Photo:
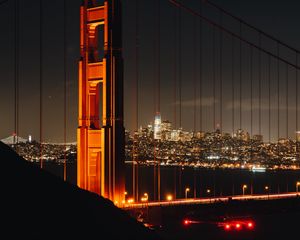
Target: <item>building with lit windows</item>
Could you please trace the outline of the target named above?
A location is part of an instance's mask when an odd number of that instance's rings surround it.
[[[159,140],[161,140],[161,117],[160,113],[158,113],[155,115],[154,126],[154,139]]]

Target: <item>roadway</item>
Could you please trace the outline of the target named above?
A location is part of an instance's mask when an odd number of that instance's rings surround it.
[[[228,196],[218,197],[196,198],[191,198],[181,199],[160,201],[156,201],[150,202],[146,201],[137,203],[127,203],[122,207],[125,208],[140,208],[149,207],[164,206],[177,205],[198,204],[208,204],[218,202],[225,202],[231,200],[266,200],[292,198],[299,196],[299,192],[287,192],[289,193],[274,194],[270,194],[250,195],[242,195]]]

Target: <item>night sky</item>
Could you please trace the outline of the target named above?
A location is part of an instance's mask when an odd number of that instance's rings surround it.
[[[259,76],[259,52],[246,44],[242,44],[242,64],[240,68],[240,41],[225,33],[221,35],[219,30],[202,21],[202,71],[200,75],[200,18],[193,16],[185,11],[181,12],[166,0],[155,1],[139,0],[138,15],[138,24],[136,24],[136,13],[135,0],[123,0],[123,24],[124,84],[125,127],[130,130],[141,125],[145,126],[154,120],[154,113],[160,109],[163,121],[167,119],[186,130],[194,130],[212,131],[218,124],[226,132],[230,133],[240,127],[254,134],[262,133],[265,141],[269,141],[269,121],[271,131],[270,138],[275,141],[278,137],[293,137],[296,130],[296,70],[283,63],[279,63],[279,98],[277,81],[278,75],[277,60],[271,58],[271,76],[268,75],[268,56],[261,54],[261,72]],[[59,0],[43,1],[43,141],[52,142],[63,142],[63,88],[64,84],[63,73],[63,1]],[[34,139],[39,140],[39,87],[40,65],[39,55],[40,43],[39,0],[21,0],[20,4],[19,59],[19,135],[26,138],[30,133]],[[242,1],[226,0],[214,0],[212,1],[235,15],[295,48],[300,50],[299,13],[300,2],[294,0],[274,1],[246,0]],[[1,54],[0,63],[0,139],[6,137],[14,132],[14,37],[14,0],[0,5],[0,50]],[[67,142],[76,141],[77,111],[79,40],[79,8],[81,0],[67,0],[67,110]],[[181,0],[199,14],[202,5],[202,14],[239,35],[239,23],[220,13],[199,0]],[[243,25],[242,36],[255,44],[259,45],[259,35]],[[280,56],[295,64],[296,55],[280,46]],[[263,37],[260,46],[276,54],[277,45]],[[138,122],[136,122],[136,77],[138,73]],[[182,87],[180,104],[179,90],[174,98],[174,78],[178,89],[180,78]],[[242,77],[242,111],[240,116],[240,73]],[[138,61],[136,61],[136,26],[138,30]],[[160,105],[158,101],[157,82],[160,82]],[[261,103],[259,108],[259,78],[261,82]],[[160,5],[160,27],[158,27],[158,1]],[[251,50],[252,52],[252,99],[251,96]],[[181,14],[181,29],[179,25],[179,14]],[[215,95],[212,89],[215,78]],[[215,33],[215,45],[212,41]],[[202,108],[202,118],[199,117]],[[222,81],[222,95],[220,89]],[[267,84],[270,78],[271,85]],[[202,88],[200,92],[200,81]]]

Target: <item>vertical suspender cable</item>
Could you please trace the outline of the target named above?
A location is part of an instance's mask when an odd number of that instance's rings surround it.
[[[200,17],[200,28],[199,39],[200,43],[199,64],[199,96],[199,128],[201,133],[203,130],[202,113],[203,113],[202,108],[202,99],[203,87],[202,82],[203,74],[202,69],[203,71],[202,64],[203,44],[202,38],[203,32],[203,27],[202,20]],[[201,5],[200,10],[200,14],[202,14],[202,5],[200,2]]]
[[[295,68],[296,74],[296,85],[295,89],[296,88],[295,92],[296,98],[296,159],[299,165],[298,159],[299,161],[298,156],[298,150],[299,140],[298,135],[299,137],[298,120],[298,70],[299,69]],[[298,54],[296,51],[296,66],[298,66]]]
[[[174,80],[173,89],[174,91],[173,96],[173,100],[174,104],[173,111],[174,117],[173,115],[174,125],[174,129],[177,129],[177,36],[177,16],[178,12],[176,8],[174,11],[174,50],[173,52],[174,56],[173,60],[174,68],[174,75],[173,82]],[[175,165],[174,170],[174,196],[176,200],[177,196],[176,198],[177,195],[177,168]],[[176,151],[174,151],[174,161],[176,158]]]
[[[277,125],[277,136],[278,152],[278,156],[279,158],[280,149],[279,151],[279,146],[280,130],[280,69],[279,58],[278,60],[279,54],[279,44],[277,41]]]
[[[239,51],[240,57],[239,55],[240,65],[240,75],[239,84],[240,82],[239,87],[239,108],[240,106],[239,115],[240,115],[239,118],[239,126],[240,124],[239,128],[242,129],[242,41],[240,40],[240,46],[239,44],[240,53]],[[240,38],[242,37],[242,24],[240,21]]]
[[[160,18],[160,0],[157,0],[157,26],[157,63],[158,67],[157,78],[157,98],[158,96],[157,105],[157,111],[160,115],[160,76],[161,72],[160,65],[160,50],[161,46],[160,39],[160,27],[161,29],[160,23],[161,25]],[[161,184],[161,172],[160,166],[161,162],[160,157],[158,161],[158,165],[157,172],[158,170],[157,177],[157,183],[158,197],[158,201],[160,201],[161,189],[160,190]]]
[[[289,112],[289,99],[288,95],[289,89],[289,77],[288,73],[289,67],[287,63],[286,66],[286,139],[290,138],[289,137],[288,132],[289,114],[288,114]]]
[[[182,10],[183,9],[179,8],[179,78],[178,76],[179,84],[179,128],[182,128]]]
[[[268,119],[269,123],[268,121],[269,131],[268,130],[269,138],[269,143],[271,143],[271,57],[272,56],[268,55],[268,99],[269,97],[268,104],[268,111],[269,111],[268,115]]]
[[[66,35],[67,27],[67,17],[66,0],[64,0],[64,167],[63,178],[65,182],[67,179],[67,172],[66,163],[67,159],[66,152],[67,130],[67,51],[67,33]]]
[[[153,65],[154,71],[152,72],[156,73],[154,75],[153,91],[154,109],[154,116],[156,116],[157,112],[157,79],[154,78],[157,77],[156,71],[157,72],[156,66],[157,68],[156,57],[156,40],[157,40],[155,36],[156,36],[156,28],[154,24],[153,40],[154,58]],[[154,161],[153,168],[153,199],[156,200],[157,200],[157,165],[156,160],[157,160],[156,141],[155,136],[154,134],[153,141],[153,157]],[[153,7],[154,7],[153,12],[154,10],[153,14],[155,17],[156,2],[155,0]],[[154,121],[154,125],[155,127],[155,123]]]
[[[18,148],[19,128],[19,0],[15,0],[15,30],[15,43],[14,41],[15,47],[15,54],[14,77],[14,88],[15,86],[14,93],[14,97],[15,97],[14,101],[15,106],[14,107],[14,137],[13,141],[16,152],[18,152]]]
[[[232,46],[231,53],[232,57],[231,61],[232,61],[231,65],[232,65],[231,71],[232,79],[231,83],[232,85],[232,107],[232,137],[234,136],[235,126],[235,86],[234,69],[235,59],[234,52],[235,54],[234,43],[234,39],[232,35]]]
[[[232,60],[231,58],[232,64],[231,62],[232,66],[231,71],[232,79],[231,84],[232,84],[231,88],[232,86],[232,137],[234,136],[235,126],[235,81],[234,72],[235,58],[234,53],[235,55],[234,40],[233,35],[232,37],[232,50],[231,48]],[[233,176],[232,179],[232,196],[234,196],[234,185]],[[235,152],[235,143],[233,146],[232,152]]]
[[[203,76],[202,71],[202,60],[203,48],[202,33],[203,29],[202,28],[202,19],[200,19],[199,26],[199,129],[200,133],[199,137],[201,137],[203,129],[202,116],[202,77]],[[201,159],[201,153],[200,149],[201,149],[199,146],[199,162]],[[202,14],[202,4],[200,1],[200,14]],[[195,192],[195,197],[197,197],[197,195]],[[196,190],[194,191],[197,191],[197,188],[195,187]]]
[[[39,88],[40,93],[40,97],[39,101],[40,105],[39,114],[40,114],[39,118],[40,122],[40,130],[39,128],[40,136],[40,166],[41,168],[45,167],[43,165],[43,141],[43,38],[42,34],[43,20],[43,3],[42,5],[43,0],[40,0],[40,90]]]
[[[250,111],[250,144],[250,158],[252,161],[252,153],[253,147],[251,139],[253,138],[253,48],[251,45],[250,50],[250,106],[251,104]]]
[[[215,36],[215,32],[216,30],[214,26],[213,29],[213,61],[213,131],[215,131],[216,123],[216,91],[216,59],[214,58],[216,58],[215,54],[216,55]]]
[[[259,123],[259,129],[258,131],[260,136],[261,134],[261,114],[262,116],[261,111],[261,92],[262,76],[261,65],[262,55],[260,50],[259,52],[259,63],[258,61],[259,67],[259,87],[258,85],[259,89],[258,93],[259,95],[259,115],[258,113],[259,117],[258,116]],[[259,33],[259,46],[261,49],[261,33]]]
[[[136,81],[136,118],[136,122],[135,126],[136,130],[138,130],[139,120],[139,0],[136,0],[136,69],[135,67],[136,73],[135,79]],[[136,184],[135,188],[136,192],[136,196],[135,196],[138,201],[139,197],[139,172],[138,145],[138,135],[136,141],[136,153],[135,151],[136,157],[136,164],[137,162],[136,171]]]
[[[222,134],[223,126],[223,67],[222,63],[223,53],[223,32],[224,31],[220,30],[220,60],[219,58],[220,62],[220,77],[219,75],[220,79],[220,120],[219,125],[221,134]],[[220,25],[222,28],[222,12],[220,12]],[[221,142],[221,149],[222,147],[222,140]]]
[[[250,133],[250,160],[252,163],[253,157],[253,122],[253,48],[251,45],[250,50],[250,86],[251,84],[250,89],[251,112],[251,117],[250,122],[251,120]],[[251,196],[253,193],[253,177],[251,177],[251,187],[250,192],[251,190]]]
[[[196,77],[196,67],[197,57],[196,40],[196,18],[197,17],[193,16],[193,96],[193,127],[194,135],[195,137],[196,129],[196,102],[197,104],[196,98],[197,88]]]
[[[196,97],[197,92],[196,73],[196,63],[197,59],[196,38],[196,18],[197,17],[193,16],[193,79],[194,97],[194,107],[193,111],[194,117],[193,130],[194,132],[193,137],[195,137],[196,133],[196,102],[197,104]],[[193,168],[193,172],[194,188],[193,186],[194,192],[194,198],[196,198],[196,181],[195,168]]]
[[[179,29],[179,34],[178,38],[179,42],[178,41],[179,53],[179,74],[178,78],[179,84],[178,82],[179,92],[179,127],[181,132],[182,124],[182,10],[180,7],[179,12],[179,21],[178,25]],[[179,196],[181,196],[182,192],[182,169],[180,166],[179,171]]]
[[[138,195],[138,166],[139,168],[138,161],[138,137],[139,137],[137,133],[138,129],[138,108],[139,94],[138,96],[139,90],[139,61],[139,26],[138,5],[139,7],[138,1],[140,0],[136,0],[135,2],[136,6],[135,17],[135,86],[134,91],[135,89],[134,96],[134,104],[135,106],[134,111],[135,109],[134,117],[135,115],[134,123],[134,127],[135,131],[134,136],[133,151],[132,172],[132,192],[133,198],[137,201],[139,200]]]
[[[240,75],[239,82],[239,128],[241,132],[242,130],[242,42],[240,39],[239,46],[239,71]],[[239,144],[239,152],[241,155],[242,138],[243,137],[239,135],[241,134],[240,132],[238,136]],[[242,23],[240,22],[239,21],[240,25],[240,30],[239,37],[242,38]],[[239,157],[241,159],[242,159],[240,155]]]

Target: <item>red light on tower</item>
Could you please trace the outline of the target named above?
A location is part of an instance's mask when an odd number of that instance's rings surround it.
[[[238,223],[234,226],[236,226],[236,229],[240,229],[241,227],[242,226]]]

